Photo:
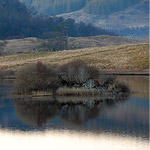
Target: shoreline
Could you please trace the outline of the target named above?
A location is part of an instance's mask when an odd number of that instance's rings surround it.
[[[106,72],[104,74],[108,75],[106,74],[111,75],[124,75],[128,76],[129,75],[133,76],[137,75],[144,76],[149,76],[150,74],[150,69],[119,69],[121,70],[117,69],[102,69],[102,71]]]
[[[145,70],[141,71],[131,71],[127,72],[125,71],[121,71],[107,70],[102,70],[107,72],[102,74],[103,75],[112,75],[127,76],[150,76],[150,72],[146,70],[145,72]],[[0,75],[0,80],[15,80],[16,77],[11,75],[9,76],[10,75],[6,76],[2,76],[2,78]]]

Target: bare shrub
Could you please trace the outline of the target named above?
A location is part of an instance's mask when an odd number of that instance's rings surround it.
[[[100,73],[99,80],[99,84],[100,82],[103,86],[104,87],[108,89],[117,93],[121,92],[123,93],[130,94],[130,90],[128,86],[124,83],[123,82],[119,82],[116,80],[116,76],[112,75],[109,74],[104,72],[104,71],[101,70]]]
[[[103,86],[108,87],[112,85],[116,82],[116,77],[112,76],[108,76],[105,81],[104,80]]]
[[[109,86],[109,84],[113,84],[116,80],[116,76],[112,75],[108,73],[103,70],[99,70],[99,76],[98,80],[101,85],[105,86]]]
[[[89,66],[88,68],[89,78],[90,78],[94,80],[98,80],[99,78],[99,69],[97,67],[93,66]]]
[[[59,69],[59,70],[61,77],[62,80],[67,82],[70,85],[77,83],[82,83],[86,81],[88,79],[87,66],[85,62],[81,60],[74,60],[76,61],[72,61],[66,64],[60,66]]]
[[[43,63],[38,61],[36,66],[37,68],[37,72],[40,74],[45,74],[47,71],[47,66],[43,64]]]
[[[92,80],[98,79],[99,73],[98,69],[96,67],[88,66],[84,61],[80,60],[76,60],[72,61],[66,64],[61,65],[59,68],[60,76],[60,78],[63,84],[64,82],[65,84],[70,86],[76,84],[76,83],[78,84],[82,84],[88,80],[89,79],[94,79]]]
[[[118,82],[115,77],[111,77],[107,78],[108,79],[104,82],[103,86],[107,88],[107,89],[115,92],[118,93],[122,92],[123,93],[130,94],[130,90],[128,86],[124,83],[122,82]]]
[[[33,64],[28,64],[26,65],[18,71],[15,82],[14,87],[15,92],[22,93],[30,92],[34,91],[49,90],[53,91],[55,93],[57,89],[59,86],[59,81],[57,77],[57,73],[55,69],[53,67],[44,65],[42,62],[38,62]]]
[[[114,87],[113,91],[114,89],[114,91],[119,93],[120,92],[126,93],[130,93],[130,89],[129,88],[125,83],[119,82],[115,82]]]

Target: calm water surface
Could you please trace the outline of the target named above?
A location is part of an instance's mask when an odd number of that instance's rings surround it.
[[[59,105],[48,101],[47,102],[48,98],[36,98],[36,100],[30,97],[16,97],[12,96],[11,92],[13,87],[13,81],[0,81],[0,142],[4,148],[12,149],[12,145],[16,148],[20,149],[18,144],[24,144],[24,149],[31,147],[36,146],[36,149],[46,148],[50,146],[53,149],[63,149],[62,146],[66,149],[92,149],[125,150],[148,150],[149,132],[149,82],[148,77],[132,76],[118,76],[118,80],[126,82],[129,86],[132,92],[130,96],[122,100],[113,100],[109,99],[102,101],[101,100],[96,104],[88,107],[84,105],[79,104],[75,105]],[[81,99],[89,99],[91,98],[85,97]],[[62,99],[68,99],[63,97]]]

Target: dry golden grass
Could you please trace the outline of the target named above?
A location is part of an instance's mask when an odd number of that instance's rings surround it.
[[[59,66],[61,64],[77,59],[81,59],[88,63],[90,65],[92,65],[100,67],[104,69],[148,69],[149,67],[149,45],[147,44],[139,44],[137,45],[129,45],[119,46],[103,47],[99,47],[82,49],[72,50],[68,50],[53,52],[35,52],[23,54],[14,55],[10,56],[0,57],[0,70],[7,69],[11,69],[16,70],[25,64],[40,61],[44,62],[46,64],[51,64],[55,66]]]
[[[74,88],[63,87],[59,88],[56,92],[56,95],[59,96],[93,96],[100,95],[103,93],[99,90],[95,89],[90,89],[78,88]],[[32,95],[35,96],[52,96],[53,94],[52,92],[44,91],[35,91],[37,92],[32,92]]]
[[[61,96],[73,96],[71,95],[80,96],[90,96],[101,95],[101,94],[100,90],[95,89],[91,89],[77,88],[69,88],[65,87],[67,88],[62,87],[64,88],[59,88],[56,93],[56,95]]]
[[[31,94],[34,98],[34,96],[37,97],[49,96],[53,96],[53,93],[52,92],[44,91],[35,91],[37,92],[33,91]]]
[[[37,48],[42,44],[43,40],[36,38],[32,38],[32,37],[30,38],[18,39],[4,40],[0,40],[0,50],[2,53],[2,55],[11,55],[26,52],[30,52]]]

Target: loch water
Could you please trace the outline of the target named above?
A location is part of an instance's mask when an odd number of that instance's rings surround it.
[[[112,150],[148,150],[149,146],[149,78],[146,76],[117,76],[117,79],[126,83],[132,92],[129,96],[122,100],[112,100],[110,99],[100,100],[98,104],[91,105],[88,107],[82,104],[70,105],[60,105],[52,103],[48,101],[49,97],[37,98],[32,101],[32,98],[24,97],[19,98],[12,95],[13,86],[13,80],[0,80],[0,143],[6,148],[11,148],[13,144],[15,148],[19,148],[18,142],[24,144],[24,148],[28,148],[28,146],[36,146],[36,149],[51,147],[53,149],[63,149],[61,145],[63,145],[64,149],[90,149],[97,150],[101,149]],[[82,99],[90,100],[90,97],[79,97]],[[61,97],[65,100],[68,97]],[[70,97],[70,99],[75,99],[74,97]]]

